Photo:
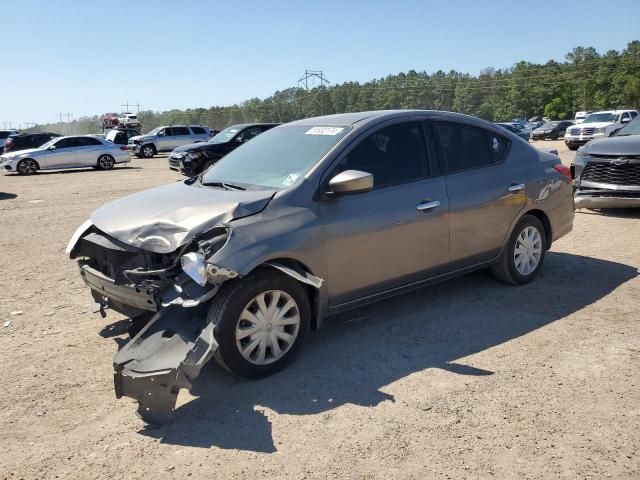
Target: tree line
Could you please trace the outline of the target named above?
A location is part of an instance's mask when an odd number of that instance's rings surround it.
[[[611,50],[601,54],[592,47],[577,47],[565,55],[565,62],[550,60],[543,65],[522,61],[507,69],[486,68],[477,76],[455,71],[428,73],[413,70],[362,83],[351,82],[308,89],[294,87],[279,91],[264,99],[254,98],[235,105],[159,112],[151,111],[139,111],[139,117],[145,132],[160,125],[183,124],[205,124],[212,128],[221,129],[231,124],[247,122],[287,122],[302,118],[326,114],[385,109],[430,109],[452,111],[476,116],[492,121],[508,121],[512,119],[544,116],[554,119],[572,118],[576,111],[640,107],[640,41],[634,40],[621,51]],[[100,126],[99,115],[66,122],[39,125],[31,129],[66,134],[98,133]]]

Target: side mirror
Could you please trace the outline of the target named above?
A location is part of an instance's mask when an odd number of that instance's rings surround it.
[[[623,118],[621,121],[621,123],[625,124],[626,123],[627,123],[632,119],[628,118]]]
[[[236,136],[235,142],[240,143],[244,142],[243,141],[243,140],[242,136],[238,136],[237,138]]]
[[[48,147],[48,150],[53,151],[55,151],[57,147],[54,145],[52,145]]]
[[[166,131],[162,130],[160,131],[159,131],[157,135],[160,136],[165,136],[165,132]]]
[[[328,196],[334,196],[366,192],[373,190],[374,178],[372,174],[366,172],[355,170],[346,170],[334,176],[329,182],[329,189]]]

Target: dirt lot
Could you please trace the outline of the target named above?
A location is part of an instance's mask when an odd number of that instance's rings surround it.
[[[155,158],[108,172],[84,171],[39,174],[34,177],[0,177],[0,246],[4,252],[0,280],[0,377],[4,379],[0,404],[0,478],[303,478],[378,479],[409,478],[640,478],[640,277],[640,211],[577,212],[573,233],[553,245],[540,278],[522,288],[504,286],[482,271],[335,318],[310,337],[306,349],[290,369],[257,383],[235,379],[211,362],[190,393],[181,392],[174,424],[149,431],[134,414],[134,402],[114,398],[111,371],[112,355],[125,338],[126,319],[111,312],[105,320],[89,312],[90,297],[73,262],[65,258],[64,249],[73,231],[101,204],[138,190],[180,179],[167,168],[166,158]],[[543,146],[558,146],[567,164],[572,156],[560,142],[545,142]]]

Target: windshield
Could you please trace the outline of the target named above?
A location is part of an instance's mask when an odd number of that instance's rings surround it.
[[[613,113],[594,113],[596,114],[591,114],[585,118],[584,123],[608,122],[615,122],[616,115]]]
[[[636,120],[629,122],[616,133],[615,136],[621,136],[640,135],[640,119],[636,119]]]
[[[319,160],[342,138],[348,133],[351,127],[341,126],[312,127],[308,126],[282,126],[270,130],[252,139],[224,157],[206,172],[201,179],[203,184],[221,182],[249,187],[284,189],[291,185]]]
[[[213,144],[217,144],[226,143],[232,139],[232,138],[242,129],[236,126],[230,126],[220,132],[208,141],[208,143]]]
[[[50,146],[57,142],[60,138],[61,137],[57,137],[53,139],[38,147],[36,148],[41,149],[46,149]]]
[[[556,127],[559,123],[560,122],[550,122],[546,123],[538,128],[545,129],[552,129]]]

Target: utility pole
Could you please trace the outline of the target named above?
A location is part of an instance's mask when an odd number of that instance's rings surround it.
[[[307,112],[313,103],[318,105],[320,110],[320,115],[323,115],[323,100],[324,84],[330,84],[329,80],[324,75],[323,70],[309,70],[307,69],[304,76],[298,80],[298,88],[304,88],[309,94],[310,90],[310,83],[312,88],[316,81],[319,81],[320,87],[310,100],[307,106]]]
[[[140,109],[143,105],[139,104],[139,100],[138,102],[137,100],[135,104],[129,104],[128,99],[125,103],[125,104],[120,105],[123,107],[126,107],[126,112],[130,112],[129,108],[135,106],[136,106],[137,110],[137,113],[139,113]]]

